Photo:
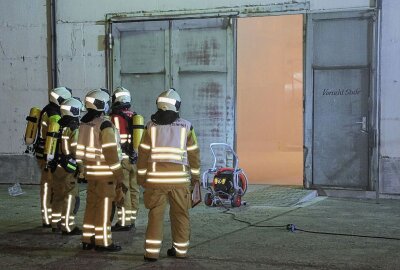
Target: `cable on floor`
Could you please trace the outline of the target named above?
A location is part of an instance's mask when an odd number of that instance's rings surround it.
[[[400,238],[395,237],[377,236],[354,234],[339,233],[327,232],[319,231],[307,230],[299,228],[294,224],[278,225],[260,225],[254,224],[248,221],[242,220],[237,218],[235,213],[230,212],[230,208],[227,207],[223,205],[225,209],[222,213],[231,215],[233,220],[246,224],[250,227],[265,228],[286,228],[286,230],[293,233],[297,231],[312,234],[328,235],[343,236],[352,237],[365,238],[374,239],[393,240],[400,241]]]

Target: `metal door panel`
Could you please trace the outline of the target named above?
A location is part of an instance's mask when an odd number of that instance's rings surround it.
[[[151,31],[131,31],[121,32],[121,73],[165,73],[165,31],[163,30]]]
[[[368,120],[369,71],[369,69],[344,69],[340,70],[314,70],[314,142],[313,161],[314,173],[313,177],[315,185],[346,187],[367,188],[368,184],[368,132],[366,124]]]
[[[367,41],[370,24],[368,19],[350,18],[345,19],[321,20],[313,20],[314,50],[314,59],[313,64],[317,66],[360,66],[369,64],[368,51],[369,45]]]
[[[134,75],[130,74],[124,74],[121,79],[121,85],[130,90],[132,97],[133,110],[142,115],[145,119],[145,123],[150,120],[150,116],[156,111],[156,98],[164,87],[165,74],[138,74]]]
[[[119,36],[119,40],[114,43],[120,46],[114,50],[116,54],[114,62],[121,65],[114,68],[116,69],[120,68],[120,75],[113,78],[120,81],[114,82],[114,86],[121,85],[131,91],[133,108],[138,113],[144,116],[146,122],[150,120],[150,116],[156,111],[155,100],[159,93],[165,89],[166,79],[169,68],[169,54],[166,48],[169,44],[168,37],[169,39],[168,21],[140,22],[118,24]]]
[[[230,115],[234,112],[228,101],[233,99],[233,88],[230,82],[232,75],[232,67],[228,67],[229,60],[233,57],[233,36],[229,23],[229,18],[220,18],[216,19],[207,19],[174,21],[172,25],[172,58],[177,60],[171,68],[173,76],[173,86],[178,89],[182,99],[181,115],[193,123],[197,134],[201,150],[205,154],[201,156],[203,167],[212,166],[209,154],[209,144],[213,142],[224,142],[233,143],[227,134],[233,134],[233,129],[228,124]]]
[[[194,71],[205,72],[209,71],[214,72],[227,72],[226,61],[227,48],[226,45],[226,31],[219,29],[192,29],[188,30],[181,30],[179,33],[179,45],[180,50],[179,55],[179,72],[190,71]]]
[[[373,55],[375,26],[374,19],[374,12],[346,12],[311,14],[307,15],[307,27],[305,79],[306,84],[305,93],[305,113],[304,117],[305,129],[304,141],[305,145],[305,187],[329,186],[333,187],[370,190],[374,187],[371,178],[371,165],[373,161],[372,155],[376,152],[371,140],[374,136],[375,128],[371,128],[375,122],[373,104],[370,100],[374,92],[373,72],[375,64]]]
[[[212,167],[212,162],[209,150],[210,143],[217,142],[227,142],[226,116],[227,112],[227,107],[225,102],[226,98],[226,74],[209,74],[201,76],[189,73],[180,76],[180,88],[184,90],[181,95],[183,102],[181,112],[181,116],[191,121],[195,129],[201,149],[202,155],[201,155],[203,167],[208,168]]]

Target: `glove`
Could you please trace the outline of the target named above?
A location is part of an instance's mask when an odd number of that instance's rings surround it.
[[[80,175],[77,179],[77,182],[80,183],[86,184],[87,182],[87,181],[84,177],[80,177]]]
[[[52,159],[52,160],[47,162],[47,166],[49,170],[50,169],[51,172],[54,173],[57,167],[57,165],[58,165],[56,160]]]
[[[60,158],[60,164],[64,169],[66,172],[71,173],[75,173],[77,170],[77,165],[76,160],[69,155],[62,155]]]
[[[80,183],[86,184],[87,183],[87,179],[86,181],[85,176],[83,172],[79,171],[79,168],[78,168],[75,173],[75,177],[77,177],[77,182]]]

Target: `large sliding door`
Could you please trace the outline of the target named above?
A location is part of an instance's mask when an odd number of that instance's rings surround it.
[[[226,142],[232,145],[234,134],[234,98],[233,75],[233,39],[232,20],[228,18],[211,18],[205,19],[177,20],[113,23],[114,46],[113,51],[113,87],[121,85],[128,89],[132,92],[134,108],[137,112],[144,115],[146,122],[156,110],[155,101],[158,94],[162,91],[171,87],[176,88],[182,99],[181,116],[192,122],[197,134],[202,153],[202,163],[205,168],[211,166],[212,162],[208,147],[211,142]]]

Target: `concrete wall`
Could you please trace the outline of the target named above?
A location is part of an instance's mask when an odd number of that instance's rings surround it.
[[[1,127],[0,136],[0,182],[12,182],[16,181],[27,182],[36,182],[35,174],[36,168],[34,160],[23,154],[25,149],[23,137],[25,128],[25,119],[30,107],[35,106],[43,107],[47,102],[48,77],[47,68],[47,39],[46,0],[22,0],[16,1],[0,0],[0,87],[1,91],[0,106],[0,123]]]
[[[394,0],[383,0],[382,5],[381,45],[381,72],[380,76],[381,84],[381,129],[380,133],[381,137],[380,149],[381,154],[380,165],[380,180],[381,186],[380,190],[386,193],[400,193],[400,112],[399,108],[400,98],[400,18],[397,13],[400,9],[400,1]]]
[[[205,12],[224,12],[237,11],[242,14],[250,12],[282,12],[287,9],[296,12],[312,12],[359,8],[367,8],[374,5],[374,0],[310,0],[206,0],[202,1],[194,0],[178,0],[168,1],[162,0],[134,1],[116,0],[112,1],[102,0],[57,0],[56,16],[57,20],[57,56],[59,85],[64,85],[73,89],[75,96],[81,97],[90,89],[105,86],[104,18],[107,13],[134,13],[138,15],[144,15],[172,13],[181,14]],[[0,182],[38,182],[38,177],[34,174],[18,175],[12,166],[3,166],[7,164],[13,164],[19,159],[27,159],[20,156],[25,148],[23,144],[23,135],[25,127],[25,117],[30,107],[35,106],[43,107],[47,102],[48,81],[47,58],[47,45],[46,0],[22,0],[16,1],[0,0],[0,84],[2,97],[0,101],[0,124],[5,127],[0,134]],[[28,158],[25,166],[34,166],[34,160]],[[397,0],[383,0],[396,5]],[[16,160],[10,159],[12,154]],[[392,100],[389,95],[386,100]],[[260,10],[259,5],[264,5]]]

